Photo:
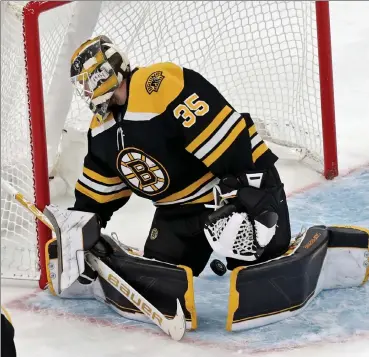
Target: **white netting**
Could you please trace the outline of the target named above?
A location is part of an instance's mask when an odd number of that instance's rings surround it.
[[[66,180],[70,193],[79,174],[82,159],[86,151],[85,138],[91,115],[84,102],[73,96],[69,78],[69,57],[81,42],[92,36],[103,34],[108,36],[128,53],[132,66],[142,66],[159,61],[171,61],[198,71],[217,87],[239,112],[250,112],[263,138],[289,147],[300,148],[307,157],[322,165],[322,143],[315,7],[315,2],[287,1],[119,1],[89,2],[81,1],[62,6],[44,13],[39,17],[42,61],[42,76],[45,104],[49,172]],[[25,64],[23,53],[22,2],[2,2],[1,65],[2,72],[1,95],[1,175],[32,199],[33,193],[33,171],[30,145]],[[23,257],[21,261],[33,275],[38,273],[35,267],[37,259],[34,219],[2,192],[1,205],[2,213],[2,258],[2,271],[22,269],[16,259]],[[88,10],[77,10],[86,5]]]
[[[136,1],[124,2],[104,1],[93,35],[105,34],[127,52],[133,66],[142,66],[159,61],[172,61],[200,72],[217,87],[239,112],[250,112],[255,121],[259,123],[259,130],[265,139],[281,144],[302,149],[317,161],[322,162],[322,150],[319,79],[315,13],[315,2],[255,1],[185,1]],[[73,101],[77,104],[69,113],[67,123],[72,126],[83,126],[80,120],[80,103]]]
[[[32,200],[34,199],[34,182],[33,159],[31,149],[30,132],[26,78],[26,67],[24,53],[22,18],[22,7],[27,2],[1,2],[1,9],[1,120],[1,177],[11,183],[11,185]],[[33,215],[27,211],[2,190],[1,195],[1,276],[31,279],[39,279],[39,274],[36,224]],[[65,34],[69,21],[72,6],[64,6],[58,9],[50,11],[49,15],[45,17],[40,17],[41,46],[44,93],[46,97],[55,68],[55,63],[58,57],[59,45]]]
[[[1,21],[1,104],[1,177],[6,179],[17,189],[27,193],[32,199],[34,194],[33,189],[33,175],[29,136],[28,109],[24,80],[25,76],[25,65],[23,51],[23,34],[20,12],[17,6],[8,6],[2,2],[1,7],[2,16]],[[2,276],[8,276],[19,272],[37,276],[37,251],[35,245],[35,239],[36,229],[33,217],[20,206],[8,195],[2,191],[1,196],[1,264]]]

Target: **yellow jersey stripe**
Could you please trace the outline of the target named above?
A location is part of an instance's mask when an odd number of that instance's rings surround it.
[[[186,148],[187,151],[191,153],[199,147],[205,140],[209,138],[225,119],[232,111],[232,110],[229,106],[225,106],[218,114],[210,124],[191,142]]]
[[[112,113],[109,113],[108,117],[102,121],[98,120],[97,116],[94,116],[92,120],[90,125],[90,129],[94,129],[100,126],[104,123],[108,122],[114,119],[114,117]]]
[[[211,192],[202,197],[190,202],[186,202],[185,204],[191,204],[204,203],[208,203],[213,201],[214,200],[214,196],[213,192]]]
[[[256,129],[255,124],[251,126],[248,130],[249,131],[249,135],[250,137],[256,133]]]
[[[268,149],[267,145],[264,143],[263,143],[253,151],[252,156],[253,162],[255,163],[261,155],[263,155]]]
[[[97,127],[93,129],[91,129],[91,136],[94,137],[111,128],[115,126],[116,123],[114,118],[112,118],[113,120],[104,121]]]
[[[99,174],[85,167],[83,169],[83,173],[89,177],[101,183],[108,184],[119,184],[123,182],[120,177],[106,177]]]
[[[104,195],[98,194],[88,189],[77,182],[76,187],[77,190],[87,196],[99,203],[105,203],[113,201],[124,197],[128,197],[132,194],[130,190],[123,190],[119,192],[112,194],[108,195]]]
[[[209,167],[212,164],[229,148],[234,141],[245,128],[246,124],[244,119],[242,119],[232,130],[223,142],[204,160],[203,161],[205,165]]]
[[[214,176],[211,172],[210,172],[205,175],[184,189],[156,202],[159,203],[163,203],[167,202],[176,201],[185,197],[191,194],[203,184],[211,180]]]

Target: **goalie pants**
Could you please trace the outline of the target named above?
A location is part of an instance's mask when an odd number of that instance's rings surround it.
[[[194,276],[198,276],[204,269],[212,253],[212,249],[207,240],[203,230],[205,222],[210,214],[214,210],[205,208],[203,205],[192,205],[194,206],[167,207],[160,207],[156,209],[149,235],[146,241],[144,249],[144,256],[148,258],[153,258],[162,261],[178,265],[186,265],[192,269]],[[290,241],[291,235],[288,208],[286,200],[286,196],[279,176],[277,171],[274,167],[268,171],[265,181],[265,187],[271,187],[280,186],[282,191],[280,198],[280,204],[277,210],[279,217],[276,233],[272,240],[266,248],[261,258],[255,262],[250,262],[240,261],[233,259],[227,259],[228,264],[227,268],[231,270],[240,265],[247,265],[264,261],[277,257],[287,251]]]
[[[207,209],[199,205],[189,210],[187,206],[182,209],[171,209],[167,207],[157,207],[153,220],[150,232],[144,248],[144,256],[150,258],[154,258],[158,260],[178,265],[185,265],[192,269],[194,276],[198,276],[204,269],[212,253],[212,249],[205,236],[203,229],[206,220],[208,216],[213,210]]]

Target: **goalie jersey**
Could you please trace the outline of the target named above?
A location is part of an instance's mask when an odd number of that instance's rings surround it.
[[[172,208],[187,206],[194,208],[213,201],[212,187],[224,176],[228,174],[236,175],[246,170],[266,169],[274,165],[277,159],[258,134],[250,115],[238,113],[216,88],[197,72],[171,63],[160,63],[149,66],[135,69],[128,81],[128,98],[125,106],[114,106],[101,122],[93,117],[88,134],[88,152],[85,158],[83,171],[76,185],[76,200],[74,209],[97,213],[105,226],[112,214],[127,202],[132,192],[142,197],[152,200],[156,206],[167,206]]]

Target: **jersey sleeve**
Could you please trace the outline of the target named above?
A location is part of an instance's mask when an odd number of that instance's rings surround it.
[[[246,113],[242,114],[237,112],[232,106],[213,85],[197,72],[184,68],[184,88],[181,94],[173,104],[173,113],[175,117],[181,124],[186,150],[200,160],[215,174],[219,177],[228,174],[238,174],[246,170],[268,168],[274,164],[277,158],[270,150],[258,133],[250,115]]]
[[[75,196],[76,200],[73,209],[83,211],[93,212],[99,215],[103,228],[107,223],[110,219],[113,213],[126,204],[130,197],[132,192],[115,172],[93,155],[90,149],[90,132],[89,134],[89,150],[84,160],[84,164],[82,172],[75,186]]]

